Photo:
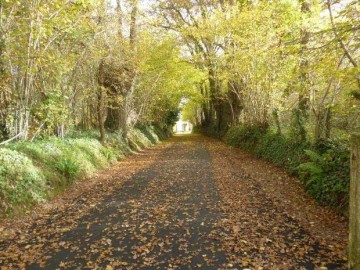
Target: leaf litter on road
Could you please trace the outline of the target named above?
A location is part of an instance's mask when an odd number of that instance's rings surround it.
[[[78,184],[76,188],[53,202],[56,207],[40,210],[35,218],[24,220],[22,225],[5,223],[0,227],[2,232],[11,232],[0,239],[0,269],[184,269],[346,269],[346,222],[332,212],[317,205],[301,191],[299,185],[280,170],[255,158],[230,148],[220,142],[197,135],[179,137],[129,158],[95,178]],[[320,234],[320,226],[325,226]]]

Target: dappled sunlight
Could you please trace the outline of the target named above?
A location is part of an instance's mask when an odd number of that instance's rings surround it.
[[[0,268],[5,270],[22,269],[101,269],[109,270],[178,269],[231,270],[239,269],[266,270],[344,270],[348,266],[353,270],[360,265],[360,160],[360,138],[353,134],[360,133],[360,0],[141,0],[0,0],[0,219],[0,255]],[[42,207],[63,198],[66,202],[50,213]],[[30,221],[17,228],[16,218],[24,218]],[[76,196],[71,195],[74,186],[77,190]]]

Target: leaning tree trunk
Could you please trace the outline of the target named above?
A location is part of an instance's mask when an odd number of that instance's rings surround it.
[[[352,135],[352,147],[351,170],[350,197],[350,234],[349,241],[350,239],[349,248],[349,270],[360,270],[360,135]]]

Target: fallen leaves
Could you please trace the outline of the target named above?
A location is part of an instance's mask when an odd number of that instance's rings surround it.
[[[0,265],[2,269],[34,268],[47,269],[55,264],[62,269],[102,269],[109,270],[166,269],[170,270],[185,269],[249,269],[253,270],[274,269],[284,270],[295,269],[317,270],[346,269],[345,243],[341,234],[332,229],[334,225],[327,219],[323,224],[327,232],[334,232],[331,238],[316,237],[322,215],[317,214],[318,220],[310,212],[307,199],[296,199],[297,207],[291,207],[295,196],[303,196],[297,193],[284,191],[284,186],[277,186],[278,181],[288,181],[285,175],[272,175],[273,182],[265,177],[273,172],[270,167],[255,159],[249,160],[216,141],[199,136],[177,137],[165,146],[160,146],[120,163],[107,177],[101,177],[101,184],[95,185],[83,194],[75,196],[71,201],[64,201],[64,206],[45,213],[23,228],[21,232],[17,229],[0,243]],[[0,227],[0,233],[11,232],[10,228]],[[253,175],[249,168],[253,168]]]
[[[290,181],[283,175],[278,180],[273,173],[278,171],[262,161],[241,152],[233,150],[219,142],[213,140],[208,143],[213,160],[215,177],[223,203],[222,210],[226,217],[222,222],[221,226],[227,228],[228,233],[224,243],[228,252],[228,258],[233,264],[240,263],[243,268],[256,269],[319,269],[324,266],[330,269],[347,269],[346,256],[344,252],[346,244],[346,237],[337,232],[335,224],[339,224],[339,220],[335,213],[327,212],[335,217],[332,225],[328,223],[329,217],[324,217],[327,227],[322,230],[329,232],[333,229],[331,237],[326,237],[326,242],[317,232],[319,221],[323,218],[318,215],[324,211],[306,198],[301,198],[305,194],[299,189],[289,191],[284,185],[280,185],[278,181]],[[312,210],[308,212],[309,205],[314,206],[318,213],[314,215]],[[329,248],[329,243],[336,243],[340,248]],[[292,187],[297,185],[292,183],[286,187]],[[296,207],[291,208],[295,201],[297,203]],[[347,225],[343,223],[338,230]],[[300,217],[307,217],[306,221]]]

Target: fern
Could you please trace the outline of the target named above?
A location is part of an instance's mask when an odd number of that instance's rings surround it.
[[[71,158],[67,158],[67,157],[58,161],[55,166],[56,168],[65,178],[70,179],[74,179],[78,175],[80,171],[80,167],[78,163],[78,162]]]
[[[314,176],[318,175],[322,175],[324,172],[323,168],[318,164],[315,162],[306,162],[308,163],[304,163],[298,166],[298,169],[304,172],[307,172],[309,175]]]
[[[317,152],[310,150],[305,150],[306,155],[308,156],[311,161],[315,163],[318,162],[322,163],[324,157],[317,153]]]

